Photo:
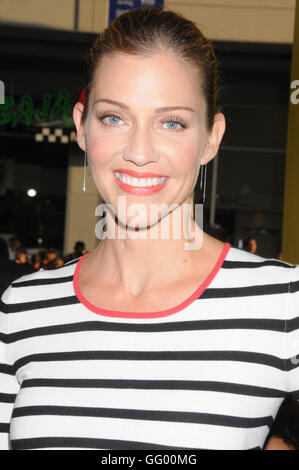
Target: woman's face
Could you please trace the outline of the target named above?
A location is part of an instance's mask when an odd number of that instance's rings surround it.
[[[117,216],[127,225],[138,213],[129,215],[128,208],[133,203],[140,203],[145,209],[146,218],[141,225],[150,225],[154,220],[149,211],[151,204],[166,204],[168,208],[172,205],[191,201],[192,192],[196,183],[200,166],[215,156],[224,131],[224,117],[219,120],[220,123],[211,138],[206,128],[206,104],[200,92],[199,78],[194,69],[185,66],[170,53],[160,52],[150,57],[145,57],[120,54],[104,58],[96,71],[94,83],[90,98],[90,107],[86,122],[82,127],[80,122],[83,105],[78,102],[74,109],[74,119],[77,128],[79,145],[87,154],[92,179],[98,191],[105,202],[111,204]],[[162,180],[149,180],[155,185],[151,188],[142,188],[144,181],[141,177],[155,177],[164,177],[163,184],[159,184]],[[119,196],[126,196],[126,212],[119,215],[118,208]],[[122,179],[126,171],[133,171],[138,180]],[[123,181],[117,179],[116,169]],[[153,175],[141,175],[149,172]]]

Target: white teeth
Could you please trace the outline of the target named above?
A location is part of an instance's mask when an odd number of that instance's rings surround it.
[[[166,177],[158,178],[140,178],[132,177],[128,175],[117,172],[115,174],[118,179],[122,182],[132,186],[143,187],[153,186],[155,185],[162,184],[166,179]]]

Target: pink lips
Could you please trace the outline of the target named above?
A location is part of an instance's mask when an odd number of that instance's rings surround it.
[[[142,187],[132,186],[122,182],[117,178],[115,174],[114,175],[115,181],[121,189],[130,194],[142,196],[154,194],[162,190],[165,186],[168,180],[168,177],[164,182],[160,184],[147,187]],[[151,178],[156,177],[163,177],[163,175],[158,175],[151,173],[145,172],[141,173],[137,173],[131,170],[115,170],[116,172],[125,173],[133,177]]]

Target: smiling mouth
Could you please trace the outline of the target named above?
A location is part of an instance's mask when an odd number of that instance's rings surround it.
[[[144,188],[146,187],[157,186],[164,183],[167,178],[166,177],[156,178],[142,178],[132,177],[126,174],[121,173],[119,172],[115,172],[115,177],[116,175],[117,179],[123,183],[133,187],[140,187]]]

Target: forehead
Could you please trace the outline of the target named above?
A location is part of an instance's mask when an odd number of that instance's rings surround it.
[[[135,97],[136,103],[141,100],[143,102],[147,101],[153,105],[156,101],[161,103],[161,100],[169,105],[173,104],[174,100],[176,105],[190,105],[202,107],[203,101],[201,90],[201,81],[199,69],[189,63],[183,62],[170,52],[157,52],[149,56],[134,55],[121,53],[116,53],[111,56],[104,56],[101,60],[94,74],[93,91],[95,100],[103,96],[116,99],[122,97],[122,101]]]

